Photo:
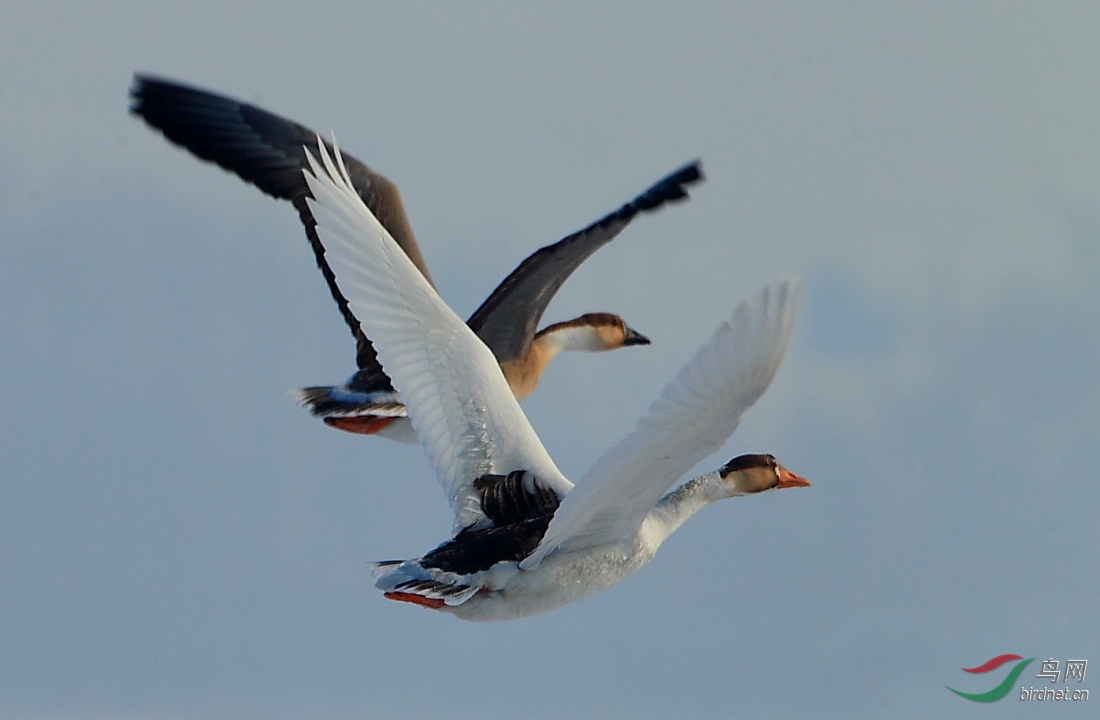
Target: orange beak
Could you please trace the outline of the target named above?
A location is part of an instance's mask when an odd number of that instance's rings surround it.
[[[810,486],[809,481],[791,472],[785,468],[780,468],[780,476],[777,488],[803,487]]]

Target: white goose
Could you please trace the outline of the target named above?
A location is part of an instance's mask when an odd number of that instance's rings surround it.
[[[213,161],[274,198],[290,200],[299,213],[319,267],[342,314],[356,341],[357,370],[343,385],[306,387],[299,391],[300,402],[331,426],[350,432],[379,435],[404,442],[417,442],[401,400],[376,359],[374,348],[334,279],[315,231],[315,221],[307,201],[309,193],[305,180],[306,152],[317,153],[320,139],[311,129],[251,104],[168,80],[136,74],[131,92],[132,112],[201,159]],[[658,182],[629,203],[587,227],[530,255],[501,283],[467,321],[495,355],[516,398],[522,400],[534,390],[547,363],[560,351],[602,351],[649,343],[648,338],[629,327],[617,314],[591,313],[535,331],[546,308],[565,280],[593,253],[616,237],[639,212],[653,212],[668,202],[688,197],[685,187],[703,179],[698,163],[691,163]],[[341,156],[353,189],[427,280],[431,281],[395,184],[346,152]]]
[[[421,558],[376,564],[377,585],[388,597],[451,613],[466,620],[485,621],[522,617],[582,599],[622,579],[650,561],[660,543],[688,517],[711,501],[770,489],[809,485],[767,455],[744,455],[667,493],[673,483],[696,463],[720,447],[737,426],[742,415],[767,388],[784,354],[795,316],[799,283],[790,279],[765,288],[751,303],[743,303],[686,365],[639,422],[637,428],[600,458],[574,488],[553,463],[513,396],[491,351],[447,306],[358,197],[337,152],[333,158],[321,143],[321,161],[309,156],[310,207],[317,222],[317,233],[336,281],[376,348],[381,363],[405,401],[411,420],[455,512],[454,536]]]

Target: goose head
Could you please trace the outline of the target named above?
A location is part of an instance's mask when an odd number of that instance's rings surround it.
[[[589,327],[597,339],[598,349],[609,350],[627,346],[644,345],[649,345],[651,341],[644,335],[627,325],[621,316],[609,313],[588,313],[577,319]]]
[[[540,331],[535,340],[555,348],[555,351],[568,350],[577,350],[593,352],[617,349],[622,347],[640,345],[649,345],[650,341],[647,337],[626,324],[622,317],[611,313],[596,312],[585,314],[571,320],[552,324]]]
[[[718,470],[724,486],[731,496],[756,493],[774,489],[809,486],[810,482],[786,469],[771,454],[745,454],[732,459]]]

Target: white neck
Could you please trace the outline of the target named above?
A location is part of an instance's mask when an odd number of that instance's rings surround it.
[[[562,351],[598,351],[606,349],[597,332],[592,326],[586,325],[561,327],[541,335],[536,340],[551,357]]]
[[[656,548],[685,521],[703,507],[717,500],[744,494],[734,489],[728,481],[722,479],[717,470],[694,478],[666,493],[657,503],[647,516],[643,524],[644,539]]]

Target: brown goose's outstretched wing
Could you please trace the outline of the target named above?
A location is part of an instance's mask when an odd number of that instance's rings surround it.
[[[311,195],[302,173],[307,166],[304,146],[317,153],[317,133],[304,126],[250,104],[224,96],[171,81],[137,74],[131,89],[131,111],[159,130],[171,141],[184,147],[200,158],[213,162],[234,173],[272,197],[289,200],[298,211],[319,267],[342,314],[357,341],[357,362],[360,370],[381,370],[376,361],[374,351],[336,284],[315,231],[316,222],[305,199]],[[351,155],[343,154],[343,160],[357,193],[425,277],[431,280],[408,221],[396,185]]]
[[[655,211],[667,203],[689,197],[686,187],[704,179],[699,161],[695,161],[672,173],[620,208],[585,228],[528,256],[510,275],[506,277],[466,322],[503,363],[524,356],[536,332],[538,324],[546,308],[563,283],[587,258],[618,235],[638,213]]]

